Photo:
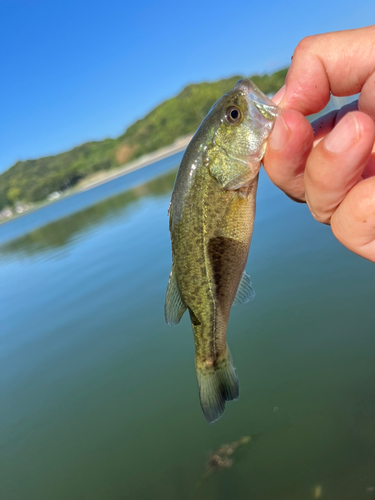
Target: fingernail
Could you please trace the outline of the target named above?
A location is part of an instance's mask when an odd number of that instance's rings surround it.
[[[272,100],[277,106],[280,103],[285,93],[286,88],[285,83],[273,97]]]
[[[359,129],[357,121],[353,113],[349,113],[342,118],[325,139],[325,146],[327,150],[331,152],[336,154],[345,152],[351,147],[352,147],[359,137]]]
[[[269,143],[270,147],[274,150],[279,150],[283,148],[287,142],[289,138],[290,132],[281,114],[277,119],[274,126],[273,130],[270,136]]]

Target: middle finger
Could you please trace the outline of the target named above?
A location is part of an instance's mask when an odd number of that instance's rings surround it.
[[[333,213],[349,191],[361,178],[362,173],[370,156],[375,136],[375,126],[369,115],[356,111],[346,114],[329,134],[314,147],[307,161],[304,177],[304,182],[306,194],[306,200],[313,215],[320,222],[328,223]]]

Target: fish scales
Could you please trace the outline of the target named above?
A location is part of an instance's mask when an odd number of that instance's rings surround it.
[[[197,174],[190,193],[199,190],[203,195],[197,200],[186,200],[186,223],[176,228],[173,250],[174,255],[186,255],[184,259],[175,259],[175,268],[181,294],[187,307],[193,314],[193,327],[197,352],[202,363],[211,363],[226,351],[225,336],[226,322],[236,291],[235,284],[239,282],[247,256],[249,243],[250,231],[243,231],[243,225],[239,223],[239,216],[248,219],[248,227],[251,228],[251,220],[255,210],[255,194],[246,198],[240,198],[236,192],[222,190],[204,170],[201,175]],[[230,273],[233,279],[227,279]]]
[[[255,213],[255,201],[260,163],[268,136],[279,111],[277,107],[248,80],[237,82],[235,89],[227,94],[215,104],[188,146],[178,172],[172,196],[170,210],[170,224],[173,264],[167,291],[165,309],[168,324],[177,324],[185,311],[189,311],[195,341],[195,364],[202,409],[208,422],[216,421],[224,411],[225,401],[236,399],[239,393],[237,376],[226,341],[226,333],[231,307],[234,301],[245,302],[252,298],[253,294],[249,278],[244,271],[252,236]]]

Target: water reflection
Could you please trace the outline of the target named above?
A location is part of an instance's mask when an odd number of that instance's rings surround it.
[[[375,406],[374,321],[375,269],[373,264],[351,254],[334,239],[329,228],[314,221],[306,206],[294,204],[261,173],[254,236],[248,267],[258,296],[252,305],[233,308],[228,332],[241,382],[241,397],[220,422],[209,427],[202,417],[197,397],[193,364],[193,343],[188,318],[183,318],[177,330],[167,328],[163,315],[164,294],[172,260],[166,210],[175,173],[171,173],[135,188],[145,180],[144,175],[126,188],[122,179],[61,202],[2,226],[4,244],[0,248],[0,329],[1,339],[2,425],[0,436],[0,470],[7,471],[0,480],[0,498],[8,500],[124,499],[207,500],[247,499],[258,500],[297,500],[317,498],[335,500],[373,499],[375,483]],[[251,440],[237,447],[240,436],[250,436]]]
[[[10,241],[0,246],[0,256],[34,256],[50,250],[58,249],[68,245],[74,240],[100,226],[110,219],[115,219],[124,214],[134,204],[144,197],[157,197],[167,195],[172,189],[177,169],[172,170],[150,181],[132,188],[125,192],[107,199],[95,205],[43,226]]]

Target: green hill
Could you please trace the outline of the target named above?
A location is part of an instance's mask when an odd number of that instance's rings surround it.
[[[33,203],[44,200],[51,192],[61,190],[74,186],[79,180],[92,173],[117,167],[144,154],[149,153],[172,143],[180,137],[194,132],[208,112],[214,102],[231,89],[241,76],[236,76],[209,83],[192,84],[188,86],[178,95],[162,103],[144,117],[133,124],[119,138],[89,142],[57,155],[17,163],[0,175],[0,210],[6,206],[12,206],[18,201]],[[259,88],[267,94],[276,92],[284,83],[287,68],[270,75],[256,76],[250,77]]]

